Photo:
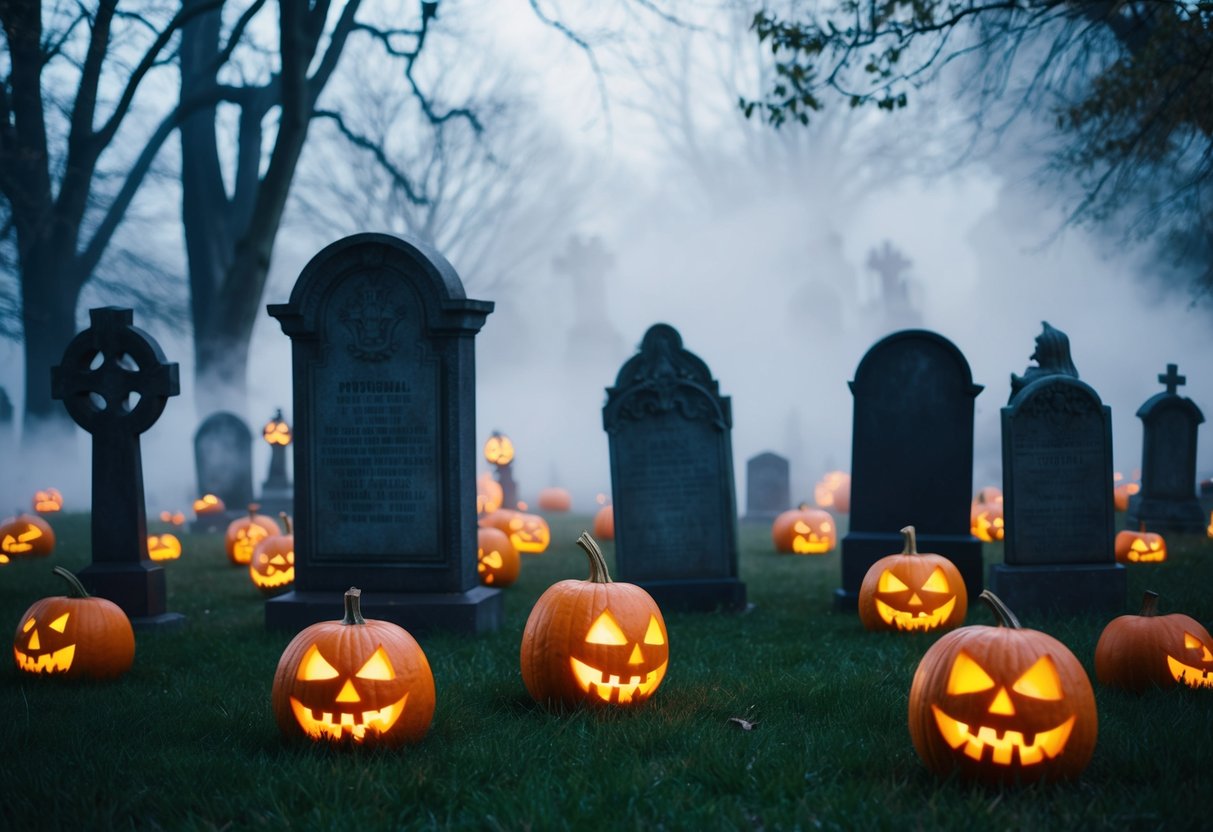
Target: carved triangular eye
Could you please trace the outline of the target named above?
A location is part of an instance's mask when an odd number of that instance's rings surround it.
[[[592,625],[585,639],[586,643],[610,645],[621,645],[627,643],[627,639],[622,630],[608,611],[604,611]]]
[[[374,680],[390,680],[395,678],[396,674],[383,648],[379,646],[371,657],[355,675],[359,678]]]
[[[945,593],[950,590],[947,579],[941,567],[937,567],[922,586],[923,591]]]
[[[1199,638],[1192,634],[1185,632],[1184,637],[1184,643],[1186,648],[1191,649],[1202,649],[1202,654],[1201,660],[1205,662],[1213,661],[1213,653]]]
[[[881,573],[878,584],[878,590],[881,592],[896,592],[908,590],[908,586],[894,575],[891,571],[886,569]]]
[[[665,644],[665,639],[660,625],[655,616],[651,615],[647,630],[643,640],[645,644],[654,645],[660,645]]]
[[[994,681],[979,664],[966,653],[962,651],[958,655],[951,669],[947,685],[947,694],[964,694],[982,691],[994,687]]]
[[[1190,649],[1198,649],[1202,644],[1199,638],[1198,638],[1192,634],[1185,632],[1184,637],[1184,647]],[[29,623],[26,624],[26,630],[29,626]]]
[[[1060,679],[1054,664],[1046,654],[1036,661],[1015,683],[1012,688],[1016,693],[1036,699],[1054,701],[1062,699],[1063,695]]]
[[[794,523],[793,530],[799,534],[806,534],[812,531],[811,527],[802,521],[798,520]]]
[[[308,681],[323,680],[335,678],[339,675],[338,671],[321,655],[316,645],[312,645],[309,649],[300,665],[297,678]]]
[[[52,629],[60,633],[64,633],[70,616],[70,612],[63,614],[51,622],[48,626]]]

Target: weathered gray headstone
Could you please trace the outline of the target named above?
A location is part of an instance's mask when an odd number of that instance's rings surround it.
[[[468,299],[453,266],[425,244],[382,234],[359,234],[337,241],[318,253],[301,272],[288,302],[267,307],[293,342],[296,589],[266,602],[267,627],[296,630],[308,624],[340,617],[343,593],[351,585],[374,588],[362,607],[366,617],[390,620],[414,632],[441,629],[475,634],[500,627],[501,591],[481,586],[477,574],[474,336],[494,307],[491,302]]]
[[[178,626],[185,617],[167,611],[165,569],[149,559],[140,445],[140,436],[158,420],[170,396],[179,395],[178,364],[168,363],[157,342],[133,324],[132,309],[105,307],[90,309],[90,327],[76,335],[67,346],[61,364],[51,369],[52,397],[62,401],[72,419],[92,436],[91,564],[77,575],[92,594],[111,600],[125,611],[135,627]]]
[[[736,499],[732,463],[730,398],[720,395],[718,383],[703,360],[683,348],[680,334],[668,324],[654,324],[645,335],[638,353],[623,364],[614,386],[608,389],[602,418],[608,434],[616,537],[616,569],[619,579],[640,585],[652,595],[663,610],[742,609],[746,603],[745,585],[738,579]]]
[[[915,526],[920,551],[939,553],[950,559],[959,569],[971,598],[982,589],[982,544],[970,534],[975,398],[984,387],[973,382],[970,368],[962,352],[947,338],[927,330],[913,329],[892,333],[873,345],[863,357],[849,386],[854,396],[849,530],[842,543],[842,585],[834,594],[838,609],[856,609],[861,582],[872,564],[883,557],[903,550],[902,527]]]
[[[252,434],[246,422],[234,413],[222,411],[210,414],[199,426],[194,436],[195,460],[198,495],[213,494],[224,502],[226,511],[212,514],[199,515],[192,526],[197,531],[211,531],[225,529],[230,520],[246,514],[248,504],[253,501],[252,446]]]
[[[1176,364],[1167,364],[1167,373],[1157,376],[1166,389],[1147,400],[1137,412],[1144,429],[1141,491],[1130,499],[1127,520],[1128,528],[1136,528],[1143,522],[1149,531],[1161,533],[1205,534],[1207,516],[1203,510],[1196,489],[1197,429],[1204,419],[1201,409],[1190,399],[1179,395],[1176,389],[1187,381],[1178,374]]]
[[[1024,383],[1001,411],[1005,523],[1004,563],[990,566],[990,586],[1016,613],[1049,612],[1070,613],[1093,612],[1112,614],[1123,611],[1126,595],[1125,567],[1115,563],[1111,415],[1096,392],[1073,374],[1052,374]]]
[[[789,460],[773,452],[763,452],[749,459],[746,466],[746,481],[747,504],[744,520],[755,522],[772,522],[779,513],[791,508]]]

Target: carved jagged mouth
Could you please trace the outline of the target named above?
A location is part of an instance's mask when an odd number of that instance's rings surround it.
[[[1131,549],[1127,556],[1129,561],[1134,562],[1155,562],[1164,561],[1166,557],[1166,552],[1160,550],[1148,552],[1141,552]]]
[[[964,745],[964,754],[976,761],[981,761],[987,748],[991,749],[990,756],[994,764],[1011,765],[1016,758],[1021,766],[1037,765],[1047,757],[1051,759],[1060,754],[1065,747],[1077,717],[1073,716],[1055,728],[1027,736],[1018,731],[1006,730],[1000,734],[996,729],[986,726],[978,726],[975,734],[972,727],[948,716],[938,706],[931,705],[942,738],[955,750]]]
[[[1213,687],[1213,671],[1200,669],[1182,663],[1167,654],[1168,668],[1175,680],[1191,688]]]
[[[308,708],[292,695],[290,702],[297,722],[308,735],[316,739],[326,738],[336,740],[349,737],[358,742],[362,741],[369,730],[381,734],[386,733],[396,722],[403,712],[408,698],[407,692],[400,700],[381,709],[356,712],[323,712]]]
[[[798,535],[793,538],[792,545],[793,553],[798,554],[823,554],[828,552],[831,547],[830,541],[826,538],[818,538],[815,534],[808,538]]]
[[[955,605],[956,601],[955,596],[932,612],[920,611],[916,613],[908,611],[899,611],[877,599],[875,601],[877,612],[886,624],[894,624],[898,630],[929,630],[939,626],[950,617]]]
[[[271,574],[259,573],[255,575],[255,582],[259,587],[270,588],[288,584],[293,582],[294,576],[294,572],[293,567],[289,569],[277,571]]]
[[[74,644],[52,652],[43,653],[35,657],[27,654],[14,647],[14,653],[18,666],[22,671],[37,673],[49,673],[66,672],[71,667],[76,647]]]
[[[603,702],[617,701],[622,704],[645,698],[656,689],[666,672],[668,661],[644,675],[631,676],[624,679],[617,675],[609,675],[574,658],[570,657],[571,666],[576,680],[583,691],[595,693]]]

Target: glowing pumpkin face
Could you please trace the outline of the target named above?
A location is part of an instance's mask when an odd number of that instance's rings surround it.
[[[295,561],[294,543],[290,520],[283,512],[280,516],[285,532],[281,534],[267,536],[256,544],[249,563],[250,580],[264,593],[274,594],[293,584],[295,573],[294,565]]]
[[[477,514],[486,514],[494,512],[502,507],[504,496],[503,488],[489,473],[483,473],[477,479]]]
[[[834,471],[826,474],[817,484],[814,489],[814,499],[818,507],[829,509],[844,514],[849,512],[850,488],[851,482],[850,475],[841,471]]]
[[[346,614],[342,621],[318,623],[302,630],[288,645],[279,661],[272,688],[272,706],[281,731],[288,737],[305,737],[311,740],[389,746],[420,740],[428,731],[433,715],[435,700],[433,676],[423,650],[406,630],[389,622],[363,619],[359,606],[360,591],[352,588],[345,594]]]
[[[1176,613],[1165,615],[1157,615],[1158,593],[1146,591],[1140,614],[1119,616],[1107,625],[1101,635],[1095,651],[1096,677],[1104,684],[1140,693],[1153,686],[1166,688],[1181,684],[1193,688],[1213,688],[1213,638],[1201,624],[1189,616]]]
[[[1080,663],[1062,643],[1044,633],[1022,628],[1012,613],[991,593],[984,591],[980,597],[992,606],[1004,627],[966,626],[946,635],[926,651],[915,673],[909,697],[909,727],[916,750],[929,768],[944,776],[956,769],[965,777],[991,783],[1072,777],[1083,771],[1093,752],[1098,728],[1093,691]]]
[[[991,486],[980,490],[971,504],[971,534],[984,542],[1002,541],[1005,536],[1005,526],[1003,502],[1003,496],[1000,490]]]
[[[193,509],[196,515],[216,514],[225,510],[225,505],[223,501],[215,495],[211,494],[207,494],[193,502]]]
[[[27,557],[45,557],[53,552],[55,545],[55,535],[49,523],[37,515],[21,513],[0,523],[0,563],[7,563],[10,558]]]
[[[481,583],[487,586],[505,587],[514,584],[520,572],[520,558],[509,538],[502,530],[490,527],[479,527],[478,532],[478,555],[477,570]]]
[[[538,515],[507,509],[500,509],[481,518],[479,522],[481,526],[490,526],[504,531],[509,537],[515,549],[520,553],[536,554],[544,552],[550,543],[550,528],[545,519]]]
[[[231,563],[235,565],[246,565],[250,563],[256,546],[267,537],[281,535],[283,530],[274,519],[266,515],[257,514],[256,509],[260,507],[254,503],[249,505],[249,512],[247,517],[238,518],[229,523],[225,535],[225,549]]]
[[[485,445],[484,450],[485,459],[493,465],[502,466],[509,464],[514,459],[514,447],[511,440],[506,436],[495,433],[490,436]]]
[[[184,525],[185,517],[182,512],[171,512],[167,510],[160,512],[160,521],[176,526],[180,526]]]
[[[1140,484],[1132,481],[1127,481],[1120,472],[1115,472],[1113,476],[1114,482],[1114,507],[1116,511],[1123,512],[1127,511],[1131,497],[1140,492]]]
[[[135,644],[133,630],[125,613],[114,603],[106,599],[90,597],[73,574],[56,566],[53,572],[68,581],[71,588],[68,596],[48,597],[35,602],[21,618],[14,639],[13,654],[17,666],[22,672],[77,678],[105,679],[119,676],[128,670],[133,662]]]
[[[836,543],[837,532],[831,516],[825,511],[802,505],[797,509],[786,511],[777,516],[772,527],[772,539],[777,552],[788,552],[798,554],[825,554],[833,550]]]
[[[36,512],[41,513],[52,513],[62,511],[63,498],[61,493],[56,488],[47,488],[49,489],[36,491],[33,500],[33,507]]]
[[[1140,531],[1123,530],[1116,535],[1114,546],[1115,558],[1119,563],[1149,563],[1165,561],[1167,554],[1165,541],[1161,534],[1145,532],[1143,523]]]
[[[901,530],[905,540],[905,548],[902,553],[881,558],[870,567],[861,584],[858,607],[861,620],[867,629],[918,632],[955,627],[962,623],[967,611],[967,590],[958,570],[951,561],[937,554],[917,553],[914,527],[906,527]]]
[[[182,548],[179,538],[172,534],[166,533],[161,535],[152,535],[148,537],[148,548],[149,558],[154,561],[176,560],[181,556]]]
[[[263,439],[271,445],[284,446],[288,446],[292,440],[291,428],[282,418],[281,410],[263,427]]]

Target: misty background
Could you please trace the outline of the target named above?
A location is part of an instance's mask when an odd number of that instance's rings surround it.
[[[549,10],[556,27],[524,1],[478,4],[444,0],[417,71],[451,100],[474,97],[485,124],[484,134],[450,132],[439,160],[408,125],[413,117],[398,76],[370,52],[346,54],[324,96],[398,159],[425,159],[434,205],[408,205],[372,156],[354,151],[331,123],[313,123],[293,185],[252,339],[246,406],[232,407],[254,429],[254,490],[266,476],[270,454],[259,430],[279,406],[293,424],[289,341],[263,305],[284,302],[306,261],[335,239],[364,230],[426,237],[453,262],[470,297],[497,303],[476,341],[478,443],[499,429],[515,443],[514,476],[526,501],[551,484],[570,489],[576,511],[591,511],[596,493],[610,493],[607,441],[600,418],[606,389],[652,323],[671,323],[732,397],[734,462],[739,507],[745,508],[745,460],[768,449],[790,458],[793,500],[810,499],[814,482],[829,469],[850,469],[851,396],[847,384],[865,351],[879,338],[904,326],[921,326],[943,334],[962,350],[983,390],[976,400],[974,488],[1001,483],[999,410],[1007,401],[1010,373],[1025,371],[1043,320],[1068,333],[1078,371],[1112,409],[1115,469],[1130,474],[1140,466],[1142,432],[1135,410],[1163,387],[1155,379],[1171,361],[1189,381],[1180,391],[1205,410],[1213,406],[1213,324],[1207,307],[1149,242],[1129,244],[1119,230],[1067,223],[1075,187],[1061,172],[1041,172],[1047,126],[1038,118],[988,136],[959,90],[965,69],[959,65],[906,110],[891,115],[833,106],[811,126],[774,129],[741,116],[737,97],[755,94],[767,71],[762,50],[747,27],[754,10],[737,3],[691,4],[680,26],[631,3]],[[181,225],[180,143],[170,138],[76,311],[82,329],[91,305],[125,304],[180,369],[182,391],[142,440],[148,512],[187,508],[196,495],[192,435],[205,413],[197,413]],[[70,511],[88,505],[90,481],[88,436],[77,432],[77,469],[50,471],[10,463],[0,488],[0,505],[25,507],[35,488],[59,487]],[[19,431],[24,387],[20,341],[0,339],[0,382],[13,401]],[[891,298],[868,260],[888,242],[905,260],[900,295]],[[174,94],[172,77],[150,81],[142,107]],[[1198,476],[1213,475],[1213,446],[1206,437],[1199,445]]]

